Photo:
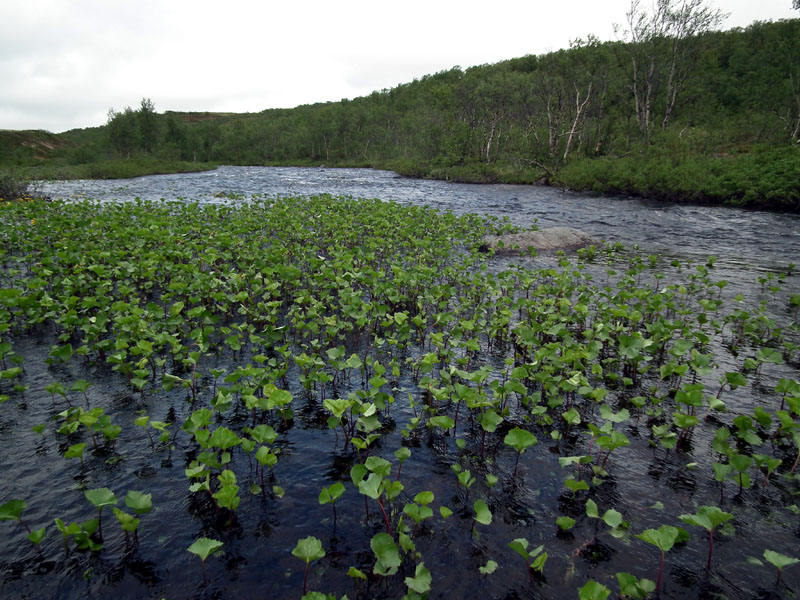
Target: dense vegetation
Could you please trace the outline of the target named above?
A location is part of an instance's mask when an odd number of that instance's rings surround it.
[[[87,586],[102,597],[253,597],[265,589],[275,598],[413,598],[466,596],[605,599],[611,590],[623,597],[795,597],[800,447],[797,316],[800,296],[783,287],[791,271],[729,285],[714,276],[714,259],[695,265],[642,256],[616,246],[588,247],[573,259],[492,261],[476,250],[484,233],[506,228],[472,215],[461,217],[393,203],[328,197],[237,200],[222,205],[181,202],[7,202],[0,205],[0,417],[7,457],[0,519],[6,542],[0,549],[0,579],[8,596],[85,597]]]
[[[654,22],[659,17],[638,13],[645,20],[628,19],[625,42],[599,43],[596,39],[576,40],[569,49],[463,69],[458,67],[359,98],[251,114],[157,113],[151,100],[144,99],[136,110],[111,111],[105,127],[65,132],[61,144],[37,158],[36,143],[4,147],[0,164],[30,165],[44,162],[43,175],[108,177],[156,169],[153,159],[171,170],[187,169],[199,162],[248,165],[307,164],[386,167],[407,175],[476,182],[547,182],[600,192],[630,193],[681,201],[720,202],[797,210],[800,199],[800,20],[753,24],[745,29],[711,31],[694,21],[696,34],[683,36]]]

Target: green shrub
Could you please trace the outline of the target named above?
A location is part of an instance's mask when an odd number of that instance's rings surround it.
[[[23,178],[7,173],[0,173],[0,201],[8,201],[20,199],[30,199],[35,193],[30,182]]]

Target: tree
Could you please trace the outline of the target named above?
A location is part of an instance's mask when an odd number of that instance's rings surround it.
[[[136,114],[130,107],[126,107],[123,112],[116,112],[112,107],[108,112],[107,129],[110,142],[114,150],[125,157],[129,158],[132,152],[135,151],[139,143],[139,130],[137,126],[137,118]]]
[[[636,121],[647,143],[649,144],[655,121],[657,99],[661,97],[661,128],[666,129],[672,117],[679,97],[695,65],[703,34],[719,26],[727,16],[718,9],[713,9],[707,5],[707,0],[656,0],[651,11],[642,6],[641,0],[632,0],[630,10],[626,13],[627,29],[623,31],[623,39],[629,38],[632,43],[626,46],[631,58],[631,83]]]
[[[154,104],[148,97],[141,100],[140,108],[137,113],[137,117],[141,147],[144,152],[152,152],[155,148],[158,137],[158,122]]]

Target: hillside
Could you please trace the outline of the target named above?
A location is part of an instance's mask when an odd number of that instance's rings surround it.
[[[4,137],[0,165],[37,167],[32,173],[84,176],[128,175],[135,164],[139,170],[200,168],[199,164],[367,166],[392,169],[409,176],[478,182],[541,182],[608,193],[636,194],[676,201],[725,203],[798,210],[800,203],[800,19],[686,37],[653,37],[636,43],[577,41],[570,49],[462,69],[457,67],[360,98],[246,114],[157,112],[150,99],[114,115],[104,127],[67,132],[32,147]]]

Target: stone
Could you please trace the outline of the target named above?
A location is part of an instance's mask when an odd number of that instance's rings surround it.
[[[601,243],[582,230],[566,227],[555,227],[534,231],[524,231],[517,233],[511,233],[498,236],[486,236],[482,248],[486,250],[493,249],[497,253],[526,253],[531,247],[538,251],[572,250]],[[498,246],[501,240],[504,247]]]

